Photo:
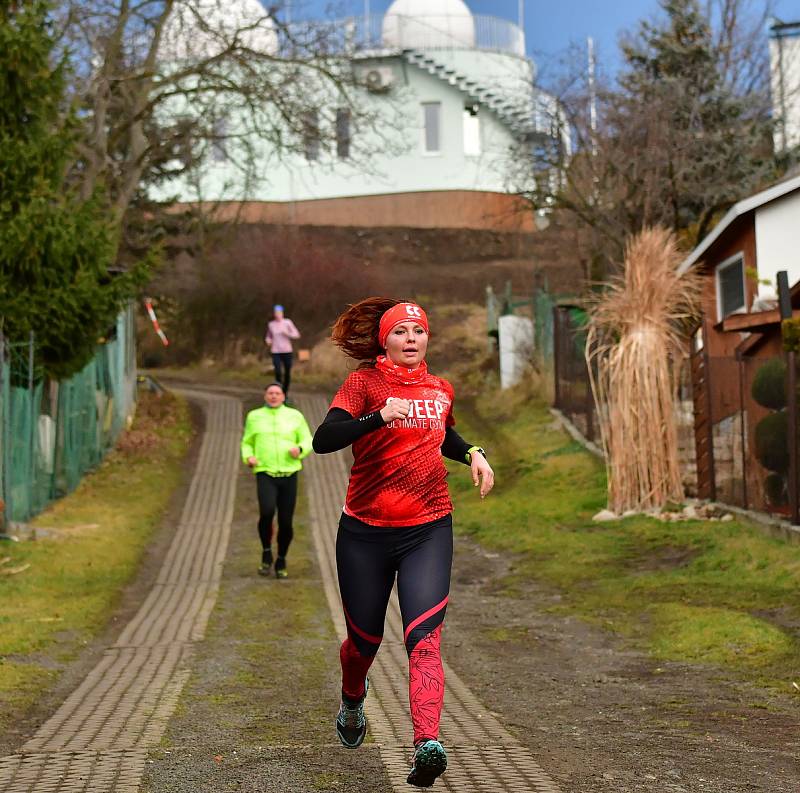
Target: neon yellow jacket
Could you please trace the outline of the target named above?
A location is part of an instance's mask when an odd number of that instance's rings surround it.
[[[274,476],[289,475],[302,469],[301,459],[307,457],[312,450],[312,437],[307,423],[301,412],[284,404],[274,409],[266,406],[248,412],[241,444],[241,455],[244,463],[252,456],[257,457],[258,463],[253,469],[254,473],[265,472]],[[290,455],[289,450],[298,445],[301,449],[300,458],[295,458]]]

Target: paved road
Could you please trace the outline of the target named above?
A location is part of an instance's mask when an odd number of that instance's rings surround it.
[[[189,673],[193,644],[202,640],[216,597],[228,542],[234,500],[241,418],[240,400],[204,391],[184,392],[198,400],[206,412],[206,427],[196,468],[175,535],[153,590],[115,643],[66,702],[15,755],[0,759],[0,793],[134,793],[138,791],[148,751],[159,743]],[[505,730],[497,718],[482,705],[446,664],[447,692],[441,734],[450,754],[450,767],[436,789],[464,793],[499,791],[558,793],[558,789],[526,749]],[[407,704],[407,662],[396,596],[390,607],[385,639],[373,668],[367,710],[371,735],[378,745],[395,791],[410,791],[406,783],[411,733]],[[335,575],[334,537],[348,476],[345,454],[309,458],[307,468],[314,538],[331,613],[341,636],[344,631]],[[321,421],[327,405],[323,397],[306,395],[297,399],[312,427]]]

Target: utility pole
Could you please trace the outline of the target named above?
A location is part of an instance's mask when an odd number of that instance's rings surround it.
[[[592,155],[597,156],[597,107],[596,84],[596,60],[595,55],[594,42],[592,37],[587,37],[588,63],[588,79],[591,143]]]
[[[372,47],[371,34],[371,15],[370,0],[364,0],[364,21],[363,44],[368,48]]]
[[[518,23],[520,28],[524,31],[525,26],[524,19],[524,0],[518,0]]]

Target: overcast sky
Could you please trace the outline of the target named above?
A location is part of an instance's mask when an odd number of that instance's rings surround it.
[[[657,0],[559,0],[547,2],[540,0],[524,0],[526,37],[529,53],[547,70],[547,63],[575,42],[585,43],[587,36],[594,36],[599,59],[612,74],[619,65],[617,41],[621,31],[634,28],[638,20],[655,14],[658,10]],[[293,0],[295,18],[322,15],[332,8],[348,14],[363,13],[365,0],[340,0],[332,3],[328,0]],[[465,0],[473,13],[498,16],[517,21],[518,0]],[[773,6],[777,15],[785,21],[800,21],[800,0],[775,0]],[[372,13],[384,13],[391,4],[391,0],[369,0]],[[759,0],[751,0],[753,8],[760,7]]]

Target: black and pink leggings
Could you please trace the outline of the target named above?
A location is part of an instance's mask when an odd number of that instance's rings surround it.
[[[374,527],[343,514],[339,526],[336,551],[339,584],[348,633],[340,651],[343,679],[342,690],[348,698],[357,699],[363,696],[365,678],[383,638],[385,616],[391,592],[396,576],[406,649],[409,657],[409,697],[415,744],[422,740],[437,739],[444,696],[444,675],[440,652],[440,636],[449,594],[453,546],[452,515],[425,524],[399,528]]]

